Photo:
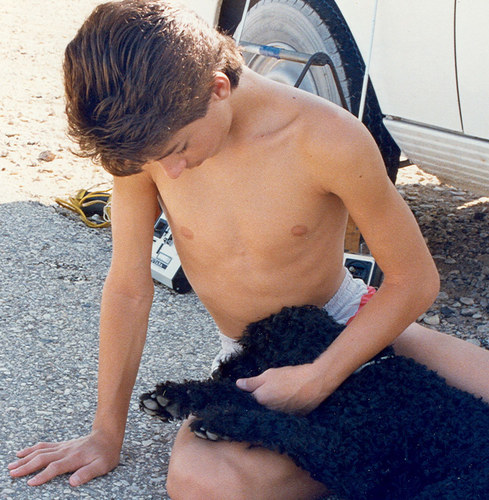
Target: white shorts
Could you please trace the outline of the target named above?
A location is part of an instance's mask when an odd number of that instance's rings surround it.
[[[368,288],[364,281],[353,277],[349,271],[345,268],[345,276],[342,283],[334,296],[322,307],[337,323],[346,324],[358,311],[362,301],[362,297],[368,293]],[[215,371],[221,362],[225,361],[233,354],[240,351],[241,347],[237,340],[231,338],[219,332],[221,343],[221,348],[214,360],[211,367],[211,373]]]

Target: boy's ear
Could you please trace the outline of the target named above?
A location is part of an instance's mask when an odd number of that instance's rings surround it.
[[[231,84],[228,77],[222,72],[219,71],[214,74],[213,89],[213,97],[219,100],[223,100],[229,97],[231,93]]]

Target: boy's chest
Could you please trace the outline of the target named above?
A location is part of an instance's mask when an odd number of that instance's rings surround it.
[[[205,176],[206,164],[198,168],[202,170],[193,182],[165,183],[164,192],[160,192],[178,247],[208,249],[218,244],[221,250],[230,254],[265,253],[284,250],[288,245],[295,246],[312,238],[339,209],[338,199],[331,200],[312,186],[310,181],[300,168],[284,160],[273,165],[248,165],[246,176],[241,172],[226,172],[219,175],[219,171],[210,166]]]

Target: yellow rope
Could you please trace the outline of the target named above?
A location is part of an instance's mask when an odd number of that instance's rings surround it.
[[[110,191],[90,191],[82,189],[73,197],[69,197],[67,201],[59,198],[55,199],[56,203],[65,208],[78,214],[82,220],[88,227],[95,228],[100,228],[110,226],[111,220],[111,196]],[[99,221],[91,219],[94,216],[89,217],[85,214],[85,210],[96,204],[104,204],[102,217]],[[107,202],[99,198],[107,197]]]

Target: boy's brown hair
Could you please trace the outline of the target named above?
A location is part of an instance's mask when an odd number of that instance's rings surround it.
[[[238,84],[243,62],[241,55],[232,39],[217,32],[194,14],[172,2],[166,1],[125,0],[102,4],[95,9],[66,48],[64,64],[64,75],[69,133],[79,144],[82,156],[100,161],[105,169],[113,175],[122,176],[138,173],[145,162],[159,157],[171,136],[181,128],[206,114],[212,90],[213,78],[216,71],[225,72],[234,89]]]

